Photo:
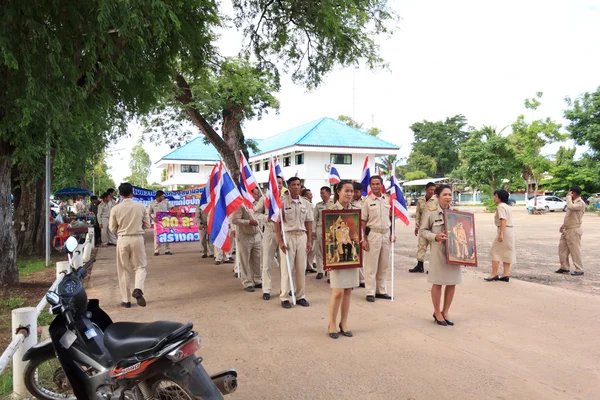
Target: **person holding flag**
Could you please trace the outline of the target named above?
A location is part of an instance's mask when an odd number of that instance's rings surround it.
[[[260,222],[264,227],[261,246],[262,250],[262,280],[263,300],[270,300],[270,294],[272,287],[272,267],[275,263],[280,264],[277,260],[279,255],[275,225],[275,221],[269,216],[269,206],[266,197],[260,197],[254,205],[254,211],[253,218]],[[277,182],[273,186],[278,187]],[[279,192],[277,192],[277,198],[279,198]],[[273,170],[273,178],[275,177]]]
[[[286,254],[289,258],[289,266],[294,282],[297,304],[307,308],[309,304],[305,297],[305,274],[307,254],[311,252],[311,242],[308,235],[312,235],[312,228],[313,216],[310,212],[310,204],[300,196],[301,183],[299,177],[292,177],[287,181],[289,194],[281,200],[282,208],[280,221],[275,225],[276,229],[277,239],[281,253],[281,290],[280,299],[283,308],[288,309],[292,307],[289,300],[290,282]],[[285,240],[283,234],[282,229],[285,233]]]
[[[365,268],[366,300],[373,303],[376,298],[391,300],[391,296],[387,294],[386,283],[389,271],[390,244],[396,240],[391,231],[391,221],[392,211],[389,197],[382,193],[383,180],[379,175],[370,176],[369,183],[372,194],[366,197],[361,210],[363,237],[362,243],[365,254],[364,260]]]

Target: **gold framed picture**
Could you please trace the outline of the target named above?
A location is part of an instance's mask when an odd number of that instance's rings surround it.
[[[446,245],[446,260],[448,264],[453,264],[462,265],[470,267],[477,267],[476,237],[474,215],[470,213],[451,210],[447,210],[444,214],[446,231],[448,238]]]
[[[323,210],[322,239],[324,268],[328,270],[336,269],[357,268],[362,267],[363,256],[362,249],[360,244],[362,237],[360,226],[361,211],[356,209],[349,210]]]

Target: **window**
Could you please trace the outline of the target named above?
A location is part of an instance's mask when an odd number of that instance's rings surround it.
[[[181,165],[181,172],[184,173],[199,173],[199,166],[197,165]]]
[[[302,153],[295,155],[295,164],[298,165],[304,164],[304,154]]]
[[[288,155],[283,158],[283,165],[284,167],[288,167],[291,166],[291,156]]]
[[[331,154],[331,159],[333,164],[344,164],[351,165],[352,163],[352,155],[350,154]]]
[[[269,169],[269,161],[267,160],[268,161],[264,161],[263,164],[263,170],[268,171]]]
[[[260,164],[260,162],[256,162],[255,166],[255,170],[256,172],[260,171],[261,162]]]

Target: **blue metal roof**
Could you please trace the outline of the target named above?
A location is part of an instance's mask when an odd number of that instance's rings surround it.
[[[365,148],[399,150],[398,146],[390,143],[333,119],[326,117],[308,123],[273,136],[260,141],[258,144],[260,152],[252,155],[257,155],[296,145],[303,146],[338,147]]]
[[[186,144],[176,149],[162,158],[165,160],[182,160],[205,161],[217,161],[220,159],[220,155],[213,145],[204,143],[204,136],[199,136]]]

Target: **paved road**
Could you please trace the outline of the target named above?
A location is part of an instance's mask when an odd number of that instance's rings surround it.
[[[600,299],[598,295],[517,280],[506,283],[483,283],[483,272],[465,271],[464,284],[458,287],[451,314],[457,326],[441,328],[433,323],[429,289],[425,275],[406,274],[408,255],[399,254],[395,277],[396,300],[366,303],[363,288],[354,291],[349,325],[356,337],[333,340],[327,336],[329,291],[326,283],[307,276],[307,298],[312,306],[282,310],[277,299],[268,302],[261,300],[261,293],[244,293],[239,281],[233,278],[231,264],[218,266],[199,258],[199,244],[178,244],[173,246],[174,256],[148,257],[147,308],[133,306],[130,310],[120,309],[113,248],[100,249],[88,292],[90,298],[98,298],[115,321],[144,321],[161,320],[192,321],[204,340],[200,353],[209,372],[234,367],[240,374],[240,388],[231,399],[432,399],[600,399]],[[399,227],[398,235],[409,240],[411,228]],[[151,235],[149,231],[146,240],[147,254],[151,254]],[[274,292],[278,292],[277,272]]]

